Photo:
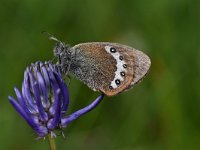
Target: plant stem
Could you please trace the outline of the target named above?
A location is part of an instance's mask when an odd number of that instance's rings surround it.
[[[56,150],[55,138],[52,138],[50,133],[49,135],[48,133],[48,138],[50,149],[51,150]]]

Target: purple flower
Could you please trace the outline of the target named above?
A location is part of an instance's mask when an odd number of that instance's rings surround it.
[[[103,95],[101,95],[94,101],[90,104],[84,108],[77,111],[71,114],[72,115],[64,116],[68,108],[69,102],[69,94],[68,89],[65,83],[62,78],[61,74],[57,66],[52,64],[48,62],[43,63],[41,62],[37,62],[26,69],[24,73],[24,80],[22,84],[22,92],[20,92],[18,88],[14,88],[16,95],[16,99],[10,96],[8,98],[10,102],[16,110],[39,136],[39,137],[43,137],[49,134],[55,136],[54,130],[67,126],[67,124],[93,109],[100,103],[103,98]]]

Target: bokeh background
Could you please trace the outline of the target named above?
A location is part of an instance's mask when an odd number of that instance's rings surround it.
[[[131,90],[111,98],[105,98],[103,102],[93,111],[70,124],[64,131],[66,138],[65,140],[59,135],[56,140],[59,149],[76,150],[171,150],[200,150],[200,43],[200,1],[196,0],[108,0],[60,0],[56,1],[38,0],[0,0],[0,7],[0,118],[0,150],[41,150],[48,149],[48,143],[44,140],[35,140],[36,136],[32,130],[10,105],[7,99],[7,95],[14,95],[13,87],[16,86],[20,87],[23,79],[23,71],[30,63],[39,60],[43,61],[52,59],[53,55],[52,50],[55,43],[40,33],[44,30],[53,34],[61,40],[73,45],[83,42],[96,41],[107,41],[120,43],[132,46],[143,51],[149,55],[152,61],[152,65],[149,73],[145,79],[141,83]],[[71,99],[69,113],[86,106],[100,94],[93,92],[79,81],[73,78],[69,87]]]

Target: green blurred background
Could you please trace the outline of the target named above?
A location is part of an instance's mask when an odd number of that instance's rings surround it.
[[[66,138],[65,140],[59,135],[56,140],[59,149],[74,150],[169,150],[196,150],[200,149],[200,38],[200,1],[196,0],[122,0],[60,0],[56,1],[36,0],[0,0],[0,66],[1,70],[0,85],[0,150],[36,150],[49,149],[46,140],[35,140],[36,137],[32,130],[10,105],[7,99],[7,95],[14,95],[13,88],[15,85],[20,87],[23,79],[23,72],[27,65],[38,60],[51,60],[53,57],[52,49],[55,43],[51,41],[45,36],[40,33],[45,30],[53,34],[61,40],[74,45],[82,42],[99,41],[107,41],[120,43],[132,46],[143,51],[149,55],[152,61],[152,65],[149,73],[142,83],[141,83],[131,90],[111,98],[105,98],[103,102],[93,111],[70,124],[64,131]],[[70,87],[69,85],[71,99],[69,113],[85,106],[97,97],[99,93],[95,93],[76,79],[72,79]]]

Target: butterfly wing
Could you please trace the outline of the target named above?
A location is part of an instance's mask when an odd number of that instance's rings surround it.
[[[82,43],[77,45],[73,47],[76,53],[74,65],[72,64],[70,70],[76,77],[82,81],[92,89],[96,91],[100,91],[104,93],[108,96],[113,96],[125,90],[130,88],[142,78],[147,72],[150,66],[150,59],[145,54],[130,47],[123,45],[114,43],[104,42],[92,42],[90,43]]]

